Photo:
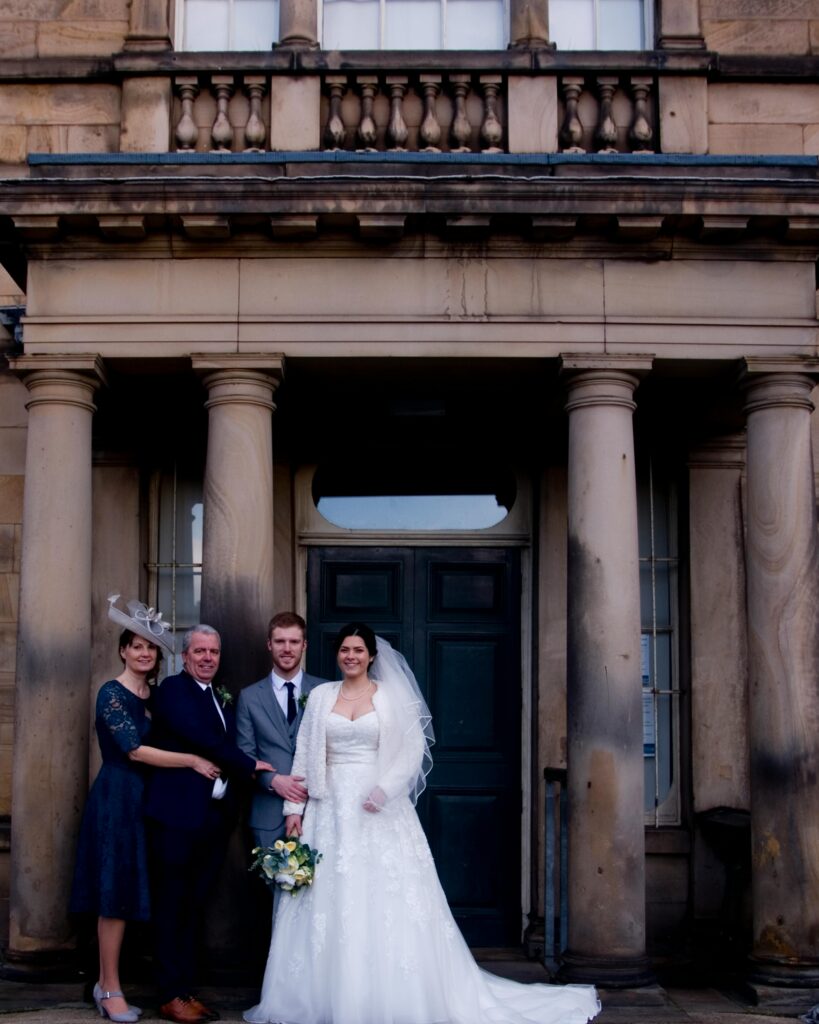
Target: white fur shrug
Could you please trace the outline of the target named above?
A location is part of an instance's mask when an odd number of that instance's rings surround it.
[[[406,797],[421,765],[424,749],[424,738],[420,722],[416,715],[409,714],[405,709],[395,706],[389,695],[389,687],[380,683],[372,698],[378,716],[380,730],[378,754],[373,777],[373,788],[380,787],[388,804],[399,797]],[[299,731],[291,774],[304,777],[310,799],[323,799],[326,795],[326,726],[328,718],[337,701],[341,682],[332,682],[319,685],[311,690]],[[284,815],[304,813],[305,804],[284,801]]]

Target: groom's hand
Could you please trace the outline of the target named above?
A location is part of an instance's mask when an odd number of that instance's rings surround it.
[[[304,803],[308,797],[308,790],[302,785],[304,777],[289,775],[275,774],[271,782],[271,789],[283,799],[295,803]]]

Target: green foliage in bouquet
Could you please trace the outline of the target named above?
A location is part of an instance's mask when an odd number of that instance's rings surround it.
[[[305,843],[299,837],[293,836],[288,838],[276,840],[271,847],[256,847],[251,851],[255,858],[249,870],[258,872],[270,886],[276,886],[295,896],[302,887],[312,885],[316,866],[323,855]]]

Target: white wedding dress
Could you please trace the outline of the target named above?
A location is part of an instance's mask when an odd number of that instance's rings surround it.
[[[373,711],[353,721],[331,712],[326,724],[327,790],[324,798],[309,801],[303,821],[303,839],[323,854],[312,887],[295,894],[280,894],[260,1003],[244,1014],[245,1022],[297,1024],[584,1024],[600,1011],[594,987],[520,984],[491,975],[477,966],[449,910],[423,830],[408,796],[395,799],[381,813],[369,813],[361,807],[372,786],[379,736],[379,715]]]

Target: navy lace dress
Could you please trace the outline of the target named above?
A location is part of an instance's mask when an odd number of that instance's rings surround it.
[[[148,920],[150,913],[146,843],[143,819],[143,796],[146,767],[128,759],[128,752],[145,743],[151,720],[146,714],[147,703],[114,679],[101,686],[96,703],[96,727],[103,763],[89,794],[81,826],[70,908],[72,912],[129,920]]]

